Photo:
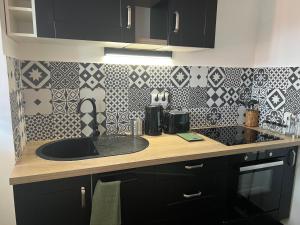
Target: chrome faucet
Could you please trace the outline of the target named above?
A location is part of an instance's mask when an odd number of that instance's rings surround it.
[[[97,137],[101,134],[100,133],[98,129],[98,125],[99,125],[97,121],[96,105],[95,102],[96,102],[94,98],[84,98],[80,100],[78,104],[78,108],[77,110],[79,114],[80,112],[80,110],[82,105],[85,101],[89,101],[92,105],[93,111],[92,109],[93,124],[93,128],[92,126],[93,130],[92,137]]]

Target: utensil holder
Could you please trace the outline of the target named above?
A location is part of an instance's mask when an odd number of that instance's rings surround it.
[[[259,111],[257,110],[248,110],[246,111],[245,122],[245,126],[250,127],[258,127],[259,125]]]

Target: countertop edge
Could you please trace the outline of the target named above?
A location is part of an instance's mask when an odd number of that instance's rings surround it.
[[[19,185],[29,183],[60,179],[81,176],[90,175],[100,173],[105,173],[117,171],[157,165],[193,160],[208,158],[225,156],[229,155],[240,154],[248,152],[268,150],[272,149],[276,149],[286,147],[293,147],[300,146],[300,140],[296,140],[292,141],[290,140],[286,142],[275,143],[278,141],[275,141],[271,144],[262,145],[254,146],[253,145],[233,146],[229,147],[224,145],[224,149],[212,152],[201,152],[194,154],[179,156],[172,156],[172,157],[144,160],[138,160],[134,162],[123,163],[116,165],[101,166],[90,168],[83,168],[66,171],[62,171],[58,172],[41,174],[29,176],[15,177],[10,176],[9,181],[10,185]]]

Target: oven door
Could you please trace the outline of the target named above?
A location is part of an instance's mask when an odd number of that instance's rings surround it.
[[[263,213],[268,212],[279,209],[280,201],[281,189],[283,176],[284,164],[285,164],[284,160],[280,158],[272,161],[268,161],[260,162],[256,161],[255,164],[249,164],[243,165],[239,168],[238,191],[237,189],[238,198],[240,199],[249,207],[255,208],[259,212]]]

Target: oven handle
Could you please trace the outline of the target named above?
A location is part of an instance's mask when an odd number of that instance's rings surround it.
[[[240,167],[240,172],[244,172],[256,170],[269,168],[273,167],[280,166],[284,165],[284,161],[280,160],[282,161],[279,161],[267,163],[252,165],[250,166]]]

